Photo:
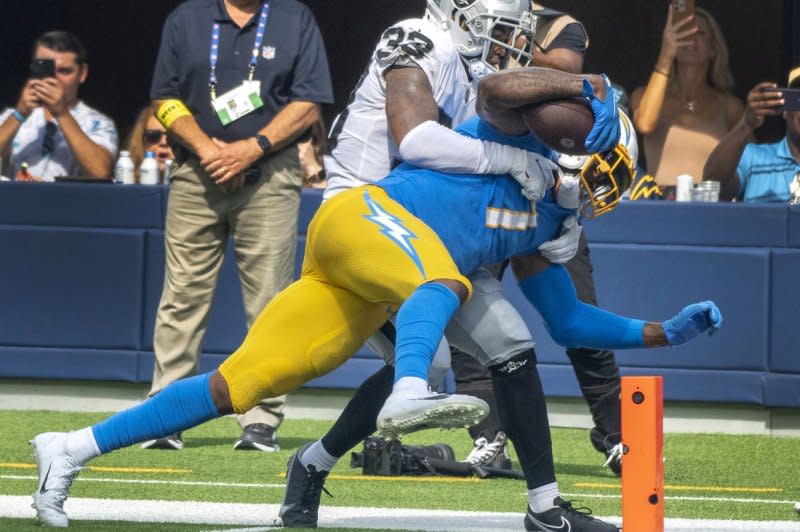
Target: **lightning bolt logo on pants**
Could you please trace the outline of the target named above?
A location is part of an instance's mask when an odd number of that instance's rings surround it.
[[[398,245],[414,262],[422,276],[424,280],[426,276],[420,257],[412,244],[410,239],[417,239],[417,236],[403,225],[402,221],[387,212],[376,202],[370,196],[366,189],[363,196],[366,204],[370,208],[371,214],[363,217],[381,227],[381,232]]]

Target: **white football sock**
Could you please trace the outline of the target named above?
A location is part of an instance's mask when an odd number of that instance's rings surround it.
[[[331,455],[327,452],[322,443],[321,440],[317,440],[302,453],[299,457],[300,462],[307,470],[309,465],[313,465],[319,471],[331,471],[338,461],[338,458]]]
[[[412,377],[402,377],[394,384],[392,394],[396,394],[408,397],[422,396],[428,394],[428,383],[426,380],[416,377]]]
[[[554,507],[554,499],[560,496],[560,493],[557,482],[553,482],[533,489],[528,491],[529,504],[534,513],[542,513]]]
[[[73,457],[82,465],[101,454],[93,434],[91,426],[77,431],[72,431],[67,434],[67,452]]]

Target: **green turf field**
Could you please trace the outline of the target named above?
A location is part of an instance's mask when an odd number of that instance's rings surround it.
[[[71,491],[72,497],[255,503],[279,503],[282,498],[286,460],[298,446],[323,434],[331,422],[306,420],[287,420],[278,432],[282,451],[276,453],[234,452],[231,445],[239,430],[234,420],[228,418],[212,422],[184,434],[186,448],[181,451],[149,451],[131,448],[102,457],[89,464],[97,469],[82,472]],[[667,517],[755,520],[797,520],[790,502],[800,500],[800,441],[795,438],[775,438],[756,436],[668,434],[665,442],[666,501]],[[526,502],[525,487],[522,481],[439,478],[392,477],[384,479],[364,479],[358,470],[349,468],[349,457],[341,461],[326,484],[334,498],[323,495],[323,505],[342,506],[443,509],[524,513]],[[587,430],[553,429],[554,449],[560,490],[579,505],[589,506],[599,515],[620,515],[619,480],[602,466],[602,457],[590,447]],[[63,413],[32,411],[0,411],[0,423],[4,437],[0,439],[0,495],[29,495],[37,485],[28,440],[38,432],[76,429],[106,417],[101,414]],[[414,444],[444,442],[453,446],[459,459],[465,457],[472,445],[465,431],[452,432],[428,431],[408,437],[403,441]],[[154,525],[74,522],[76,530],[159,530]],[[32,523],[0,518],[0,530],[34,530]],[[169,525],[169,531],[209,529],[205,526]],[[158,484],[139,483],[154,480],[163,481]]]

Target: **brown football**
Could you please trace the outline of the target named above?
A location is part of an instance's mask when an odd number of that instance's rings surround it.
[[[529,130],[545,144],[552,149],[559,152],[572,155],[583,155],[587,153],[584,145],[586,138],[594,124],[594,117],[589,102],[584,98],[574,98],[554,100],[528,106],[522,110],[522,116]]]

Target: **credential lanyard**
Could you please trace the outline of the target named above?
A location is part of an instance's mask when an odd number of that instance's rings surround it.
[[[248,81],[252,81],[257,63],[258,59],[259,51],[262,45],[269,14],[269,1],[265,1],[262,6],[256,34],[254,46],[249,64]],[[220,32],[220,23],[213,23],[212,28],[210,58],[210,75],[209,84],[211,99],[212,101],[216,100],[216,89],[217,83],[216,68],[219,50]]]

